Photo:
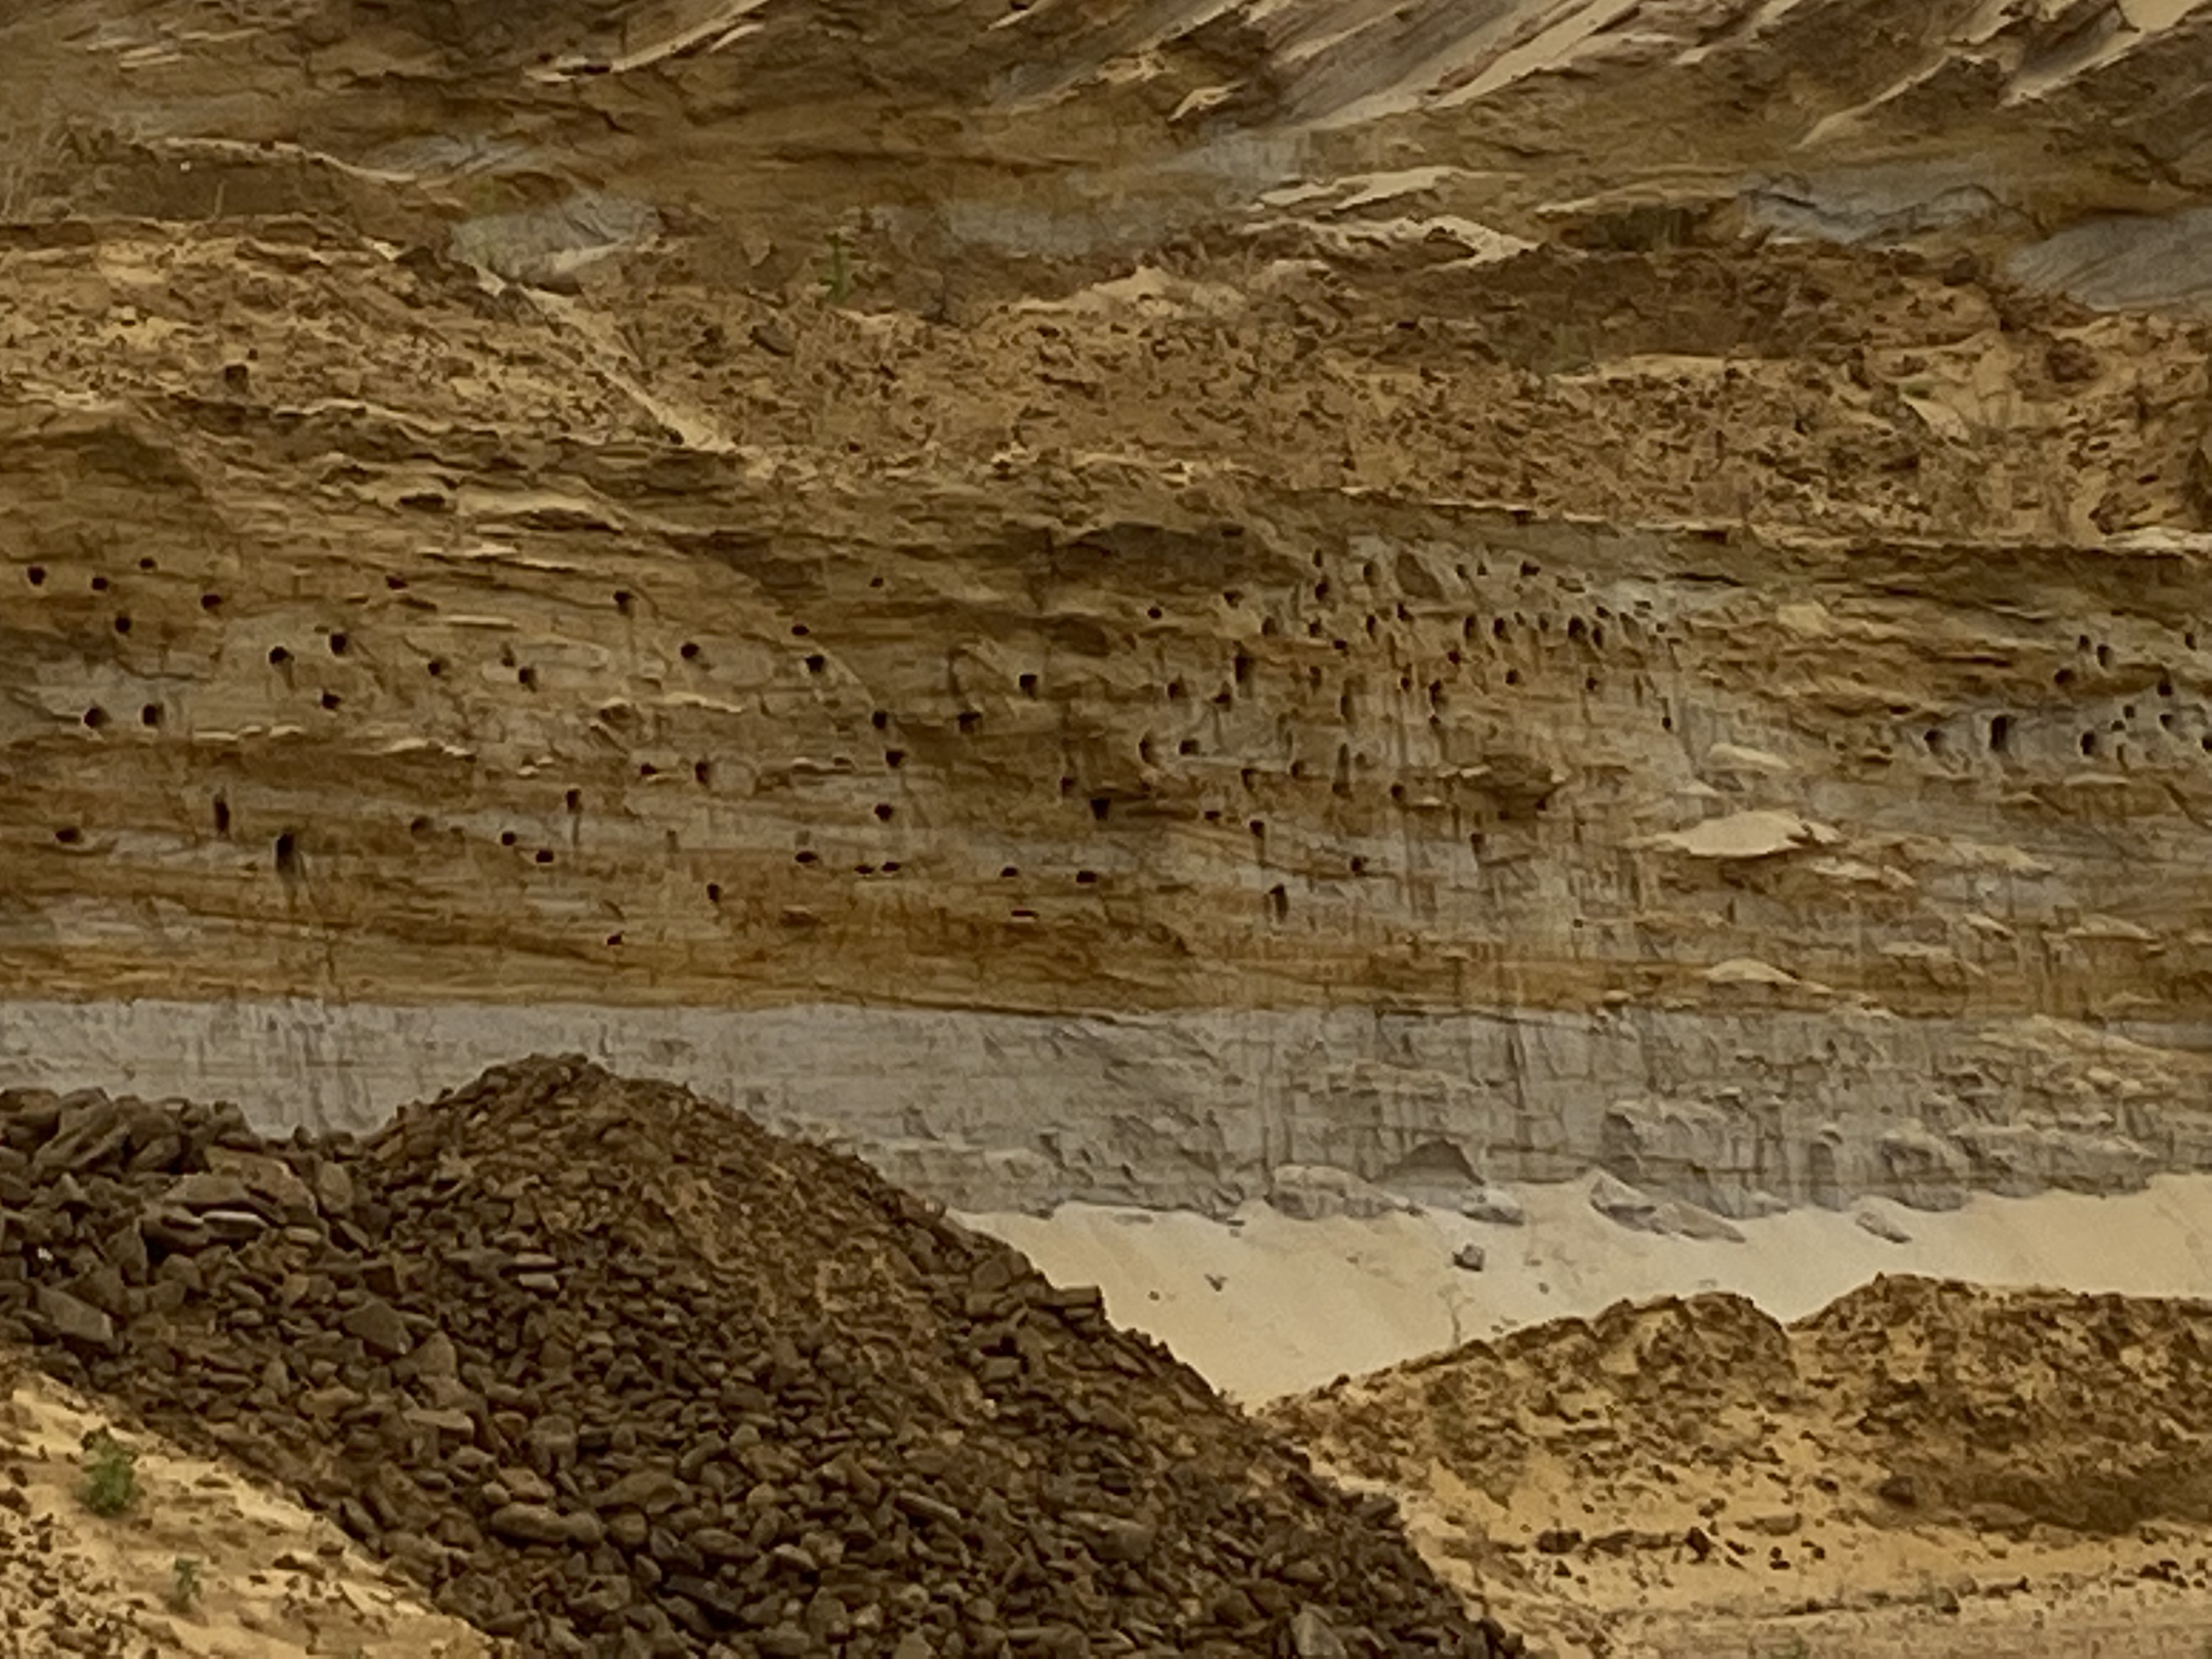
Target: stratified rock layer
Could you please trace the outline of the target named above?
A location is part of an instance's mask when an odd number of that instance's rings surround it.
[[[2024,221],[2172,208],[2203,166],[2208,10],[2182,7],[2157,27],[1832,0],[1592,29],[1572,7],[1171,7],[429,6],[72,4],[0,26],[29,103],[0,206],[0,1062],[9,1080],[239,1097],[263,1123],[361,1123],[512,1053],[581,1046],[841,1135],[898,1176],[976,1206],[1093,1197],[1225,1206],[1298,1165],[1540,1178],[1592,1164],[1715,1208],[2124,1185],[2207,1162],[2205,996],[2212,933],[2208,339],[2175,319],[2090,313],[1996,277]],[[1937,179],[1973,133],[1987,177]],[[1834,246],[1765,240],[1819,221]]]
[[[1258,301],[1234,334],[1178,308],[1002,319],[994,342],[825,314],[771,350],[744,331],[758,307],[675,289],[617,350],[550,299],[301,237],[161,245],[126,230],[15,259],[24,381],[0,429],[8,753],[0,986],[86,1002],[82,1018],[21,1006],[44,1060],[121,1032],[99,1069],[28,1074],[64,1084],[143,1068],[157,1091],[222,1088],[219,1025],[158,1042],[115,998],[319,1000],[341,1061],[428,1018],[383,1009],[534,1002],[705,1010],[654,1064],[718,1089],[717,1046],[782,1048],[747,1085],[804,1095],[817,1073],[875,1073],[820,1116],[946,1194],[981,1203],[1262,1190],[1275,1164],[1336,1162],[1378,1176],[1434,1139],[1489,1177],[1562,1172],[1595,1160],[1711,1202],[2120,1183],[2203,1158],[2192,1033],[2212,908],[2199,822],[2212,807],[2198,543],[2186,535],[1954,542],[1936,533],[2057,459],[2033,422],[1954,452],[1906,434],[1923,417],[1844,358],[1819,370],[1821,421],[1840,421],[1818,490],[1752,447],[1701,477],[1685,449],[1621,454],[1688,511],[1735,475],[1800,529],[1613,529],[1446,501],[1453,477],[1556,404],[1554,509],[1610,501],[1594,447],[1661,389],[1729,449],[1732,400],[1786,396],[1802,365],[1591,383],[1367,337],[1270,368],[1272,320],[1299,327],[1297,303]],[[2101,489],[2123,521],[2168,510],[2187,469],[2152,452],[2201,393],[2156,325],[2044,314],[2089,356],[2092,379],[2056,389],[2039,356],[1993,343],[2015,386],[2115,434],[2138,407],[2136,356],[2180,377]],[[1536,400],[1449,459],[1405,353],[1444,374],[1503,376]],[[1875,284],[1900,365],[1995,303],[1906,264]],[[371,1110],[517,1050],[498,1015],[441,1075],[379,1093]],[[754,447],[671,436],[666,419],[715,427],[746,397],[765,411]],[[894,1047],[778,1043],[776,1020],[860,1037],[885,1002]],[[1028,1051],[1059,1106],[1010,1098],[997,1060]],[[1510,337],[1510,292],[1462,303],[1469,329]],[[1016,392],[1073,373],[1091,393],[1019,409]],[[1198,382],[1235,362],[1254,395],[1214,405]],[[1158,447],[1143,465],[1097,454],[1117,426]],[[1300,423],[1341,435],[1342,455],[1298,452]],[[268,301],[266,334],[237,307],[240,282]],[[1915,471],[1854,453],[1860,428]],[[843,425],[862,459],[811,447]],[[653,341],[723,339],[679,362]],[[298,1074],[248,1057],[276,1094]]]

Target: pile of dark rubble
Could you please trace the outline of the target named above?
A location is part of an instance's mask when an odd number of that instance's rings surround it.
[[[1109,1326],[1095,1291],[1054,1288],[1014,1251],[961,1229],[847,1158],[771,1135],[742,1115],[665,1085],[620,1080],[580,1062],[532,1060],[402,1114],[376,1137],[261,1140],[233,1109],[0,1092],[0,1340],[25,1340],[62,1380],[124,1400],[154,1429],[234,1458],[301,1494],[430,1588],[440,1605],[535,1654],[943,1656],[1500,1654],[1519,1645],[1463,1610],[1408,1547],[1388,1502],[1340,1492],[1154,1343]]]

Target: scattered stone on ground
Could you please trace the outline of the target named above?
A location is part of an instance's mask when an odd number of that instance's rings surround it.
[[[0,1092],[0,1336],[30,1341],[55,1376],[124,1400],[153,1427],[280,1480],[434,1591],[438,1606],[536,1654],[896,1655],[1511,1654],[1518,1644],[1476,1620],[1411,1550],[1389,1500],[1338,1491],[1152,1341],[1111,1328],[1095,1291],[1052,1286],[1012,1249],[963,1230],[845,1157],[772,1136],[746,1118],[666,1085],[623,1082],[583,1063],[538,1060],[492,1072],[466,1090],[407,1109],[376,1136],[261,1141],[234,1109],[27,1091]]]

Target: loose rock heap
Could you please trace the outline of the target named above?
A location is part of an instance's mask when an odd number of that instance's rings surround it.
[[[1096,1291],[1053,1287],[1013,1250],[963,1231],[848,1158],[769,1134],[747,1118],[668,1085],[623,1081],[580,1062],[532,1060],[402,1114],[374,1138],[259,1139],[234,1109],[0,1091],[0,1339],[29,1340],[57,1376],[124,1398],[152,1425],[284,1481],[433,1589],[440,1605],[538,1654],[931,1655],[1511,1654],[1519,1644],[1468,1617],[1408,1548],[1389,1501],[1344,1494],[1155,1344],[1109,1325]]]

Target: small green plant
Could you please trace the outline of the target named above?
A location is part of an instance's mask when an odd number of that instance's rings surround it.
[[[121,1516],[135,1505],[140,1495],[136,1467],[137,1453],[118,1440],[104,1427],[91,1431],[83,1438],[83,1478],[78,1492],[82,1504],[94,1514],[110,1518]]]
[[[197,1606],[201,1594],[201,1564],[194,1558],[179,1557],[173,1561],[172,1579],[166,1598],[172,1610],[179,1613],[188,1613]]]

